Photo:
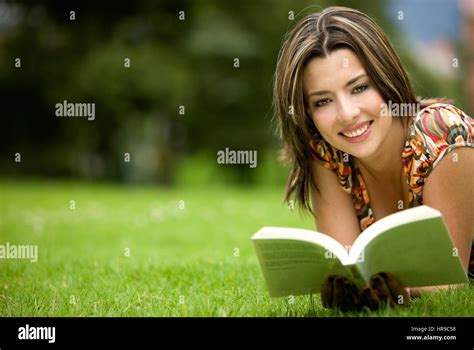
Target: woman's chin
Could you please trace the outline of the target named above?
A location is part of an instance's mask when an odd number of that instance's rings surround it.
[[[371,141],[370,143],[360,144],[354,144],[348,145],[346,144],[342,145],[341,144],[339,149],[348,154],[359,159],[370,158],[374,154],[376,149]]]

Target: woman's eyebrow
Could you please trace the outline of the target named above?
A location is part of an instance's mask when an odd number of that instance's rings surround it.
[[[367,76],[368,75],[364,73],[355,77],[348,81],[345,85],[346,87],[352,84],[361,78],[365,76]],[[329,91],[325,90],[323,91],[315,91],[309,94],[308,97],[314,95],[323,95],[329,93]]]

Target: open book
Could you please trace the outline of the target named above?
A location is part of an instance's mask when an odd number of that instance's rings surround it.
[[[272,297],[318,293],[326,277],[331,274],[338,274],[348,277],[360,286],[367,284],[371,275],[380,272],[392,272],[405,287],[414,287],[464,283],[469,281],[440,212],[425,205],[423,205],[389,215],[372,224],[358,236],[349,252],[339,242],[327,235],[314,231],[301,229],[280,227],[264,227],[254,234],[252,238],[269,292]]]

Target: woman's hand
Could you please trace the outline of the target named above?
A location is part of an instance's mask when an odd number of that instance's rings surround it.
[[[322,305],[326,308],[337,308],[344,312],[349,311],[356,310],[362,307],[361,301],[359,297],[360,291],[353,282],[344,276],[336,275],[330,275],[323,284],[321,294]]]
[[[390,306],[404,305],[408,305],[410,302],[410,296],[408,293],[398,280],[390,273],[381,272],[371,276],[370,281],[370,288],[374,290],[377,295],[379,299],[379,306],[384,303]]]
[[[367,307],[372,310],[378,309],[382,304],[386,304],[390,306],[403,305],[407,305],[410,301],[410,297],[406,291],[392,274],[383,272],[372,275],[368,286],[359,289],[353,282],[344,276],[336,275],[330,275],[325,281],[322,287],[321,296],[323,306],[327,308],[337,308],[344,312],[358,310]]]

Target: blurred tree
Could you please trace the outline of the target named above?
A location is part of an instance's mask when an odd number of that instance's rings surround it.
[[[276,60],[284,35],[294,22],[304,15],[335,3],[331,1],[282,0],[224,2],[213,0],[191,1],[160,0],[116,1],[109,3],[86,1],[65,2],[46,0],[36,4],[29,2],[0,2],[0,90],[4,117],[6,121],[1,141],[0,170],[3,174],[22,174],[117,179],[133,182],[156,181],[166,184],[173,183],[177,171],[182,171],[181,162],[195,155],[201,159],[216,159],[216,152],[225,148],[258,151],[260,166],[278,147],[271,119],[272,84]],[[92,122],[82,118],[60,118],[55,116],[55,105],[64,101],[95,103],[96,117]],[[247,166],[221,166],[202,173],[228,177],[234,181],[262,183],[257,174],[271,174],[271,170],[257,172]],[[337,4],[360,9],[373,17],[391,36],[395,36],[393,29],[383,16],[383,2],[347,0]],[[22,165],[13,162],[16,151],[22,153]],[[21,58],[21,67],[15,67],[15,58]],[[423,75],[415,70],[417,80]]]

